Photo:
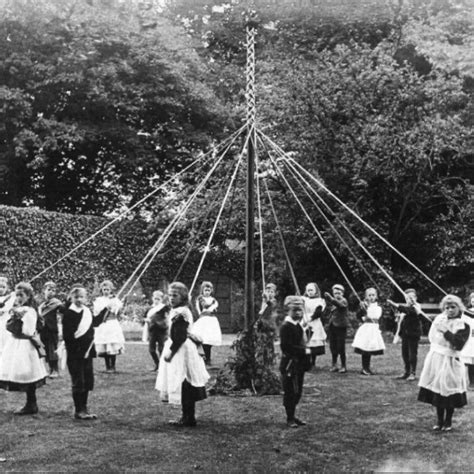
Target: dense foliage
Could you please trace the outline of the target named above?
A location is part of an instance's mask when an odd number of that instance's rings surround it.
[[[472,7],[467,1],[343,2],[321,0],[317,2],[255,2],[260,20],[257,38],[258,117],[263,131],[360,214],[371,225],[445,288],[459,291],[472,277],[473,259],[472,218],[474,74],[471,61],[473,32]],[[0,127],[0,178],[8,176],[0,190],[0,203],[39,206],[44,209],[104,215],[136,201],[157,183],[189,163],[198,154],[236,129],[243,113],[244,17],[249,2],[173,0],[164,11],[156,2],[25,0],[3,0],[4,15],[0,21]],[[370,260],[343,231],[337,219],[346,223],[400,284],[428,289],[429,285],[401,259],[378,242],[333,201],[326,201],[335,211],[327,215],[353,249],[351,253],[331,230],[286,168],[286,176],[358,291],[372,282],[356,262],[360,259],[381,290],[393,290]],[[342,277],[281,178],[274,172],[262,149],[260,156],[299,286],[316,279],[325,289]],[[184,219],[163,252],[169,262],[176,261],[173,273],[187,257],[181,272],[189,281],[202,256],[238,149],[237,145]],[[243,170],[221,218],[206,264],[241,279],[245,196]],[[141,217],[150,222],[151,233],[162,231],[200,181],[202,171],[175,184],[150,201]],[[264,196],[262,220],[267,279],[276,281],[284,294],[294,290],[274,220]]]
[[[73,1],[25,1],[3,1],[0,28],[2,43],[0,51],[0,122],[4,123],[1,139],[0,161],[8,170],[7,181],[0,194],[3,203],[17,205],[37,205],[49,210],[101,214],[136,200],[158,180],[180,169],[223,132],[228,115],[224,116],[212,92],[202,80],[206,75],[205,68],[198,59],[184,33],[152,10],[145,10],[126,3]]]
[[[458,291],[472,279],[473,249],[470,226],[473,216],[472,136],[473,82],[469,58],[473,33],[472,6],[465,2],[425,2],[393,3],[392,8],[369,1],[357,6],[358,16],[343,2],[319,2],[314,6],[292,6],[287,2],[264,2],[256,2],[259,17],[257,78],[260,124],[266,133],[322,181],[388,240],[447,289]],[[202,40],[201,54],[219,74],[221,86],[216,91],[228,102],[243,89],[242,67],[245,58],[242,25],[247,2],[198,2],[174,1],[175,10],[188,30]],[[316,280],[326,287],[342,277],[281,178],[271,171],[270,185],[289,252],[301,287],[308,281]],[[379,270],[335,221],[332,212],[328,215],[352,249],[348,250],[329,227],[286,168],[285,173],[340,262],[342,267],[359,290],[372,283],[356,262],[359,258],[382,290],[388,289]],[[336,217],[346,222],[369,250],[403,285],[415,285],[435,296],[437,291],[393,252],[375,239],[330,198]],[[294,291],[271,213],[267,209],[263,215],[268,278],[276,279],[289,291]],[[267,160],[262,168],[272,169]]]
[[[21,280],[30,280],[109,222],[106,218],[84,215],[78,216],[61,213],[46,212],[35,209],[22,209],[0,205],[0,240],[2,244],[0,256],[0,274],[8,276],[14,284]],[[112,224],[108,231],[101,234],[74,253],[33,281],[33,285],[39,290],[45,281],[52,280],[56,282],[61,291],[65,292],[75,283],[79,282],[93,288],[95,283],[105,278],[113,280],[118,287],[124,284],[151,243],[151,237],[145,224],[134,221],[125,220]],[[172,268],[166,267],[164,262],[157,261],[150,267],[146,281],[151,288],[162,278],[172,272]]]

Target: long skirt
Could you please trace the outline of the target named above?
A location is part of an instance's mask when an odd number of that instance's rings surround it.
[[[192,333],[200,337],[205,345],[218,346],[222,345],[222,335],[220,325],[217,316],[201,315],[198,320],[194,324],[192,329]]]
[[[373,355],[379,355],[384,354],[385,346],[381,332],[378,324],[366,322],[359,327],[354,337],[352,345],[356,353],[362,354],[363,353]]]
[[[194,387],[196,388],[198,393],[202,393],[202,390],[209,378],[203,359],[199,354],[195,343],[188,338],[181,346],[175,354],[170,362],[166,362],[164,359],[170,352],[172,340],[168,339],[165,344],[161,357],[155,387],[160,393],[160,397],[162,401],[174,404],[181,404],[182,398],[182,383],[186,380]]]
[[[419,390],[418,400],[441,408],[459,408],[467,404],[467,399],[466,395],[467,387],[467,378],[464,364],[456,357],[451,356],[432,351],[430,351],[426,357],[419,382],[420,392]]]
[[[327,336],[320,318],[319,318],[308,323],[311,330],[311,338],[308,342],[307,346],[313,349],[315,353],[321,354],[325,353],[324,347]]]
[[[98,326],[95,332],[95,336],[94,340],[96,351],[99,356],[121,354],[124,350],[125,344],[125,340],[123,332],[119,322],[117,319],[110,319]]]
[[[38,387],[44,385],[47,376],[47,372],[43,361],[39,356],[38,352],[29,339],[20,339],[12,336],[8,339],[0,358],[0,388],[11,391],[26,391],[27,387],[34,383]]]

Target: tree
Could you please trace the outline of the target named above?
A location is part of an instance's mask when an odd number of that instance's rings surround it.
[[[0,53],[2,114],[6,124],[3,133],[3,162],[9,165],[8,187],[2,193],[2,202],[13,204],[35,204],[47,209],[100,214],[117,209],[124,203],[133,202],[150,189],[154,180],[172,174],[187,164],[201,151],[207,149],[211,141],[225,132],[229,116],[203,81],[207,72],[183,32],[153,10],[142,11],[138,6],[112,2],[105,6],[95,2],[52,1],[45,2],[8,2],[7,14],[0,23],[1,36],[8,39]]]
[[[284,2],[256,2],[261,22],[258,32],[258,60],[257,64],[259,119],[266,132],[324,182],[410,258],[448,286],[467,278],[471,252],[456,252],[456,262],[438,258],[449,248],[465,249],[470,240],[464,231],[451,234],[455,240],[447,242],[444,226],[448,223],[459,230],[472,212],[468,177],[464,171],[471,152],[468,141],[473,99],[466,59],[470,55],[471,7],[466,3],[422,2],[393,2],[366,15],[352,15],[351,6],[319,3],[317,7],[293,8]],[[244,83],[242,72],[245,57],[242,14],[248,6],[247,2],[212,2],[205,7],[195,2],[191,8],[184,0],[173,3],[190,32],[204,42],[200,52],[220,74],[220,82],[226,86],[217,90],[225,100],[240,99]],[[275,181],[272,188],[293,259],[302,283],[309,278],[341,278],[282,182]],[[397,256],[369,238],[364,229],[352,221],[351,225],[382,263],[394,272],[397,279],[408,284],[426,284]],[[363,285],[368,281],[348,251],[333,234],[315,210],[312,216],[350,276]],[[277,278],[287,271],[281,265],[282,255],[278,252],[270,271]],[[280,248],[274,226],[265,237],[270,249]],[[444,62],[428,52],[449,51]],[[267,214],[263,219],[271,229],[273,218]],[[348,220],[347,214],[338,208],[338,216]],[[357,254],[366,264],[368,259],[355,248]],[[377,269],[368,261],[371,273],[378,274]],[[366,1],[357,13],[371,7]],[[291,291],[291,282],[286,278],[287,289]],[[314,208],[304,197],[305,205]],[[432,245],[419,245],[428,240]]]

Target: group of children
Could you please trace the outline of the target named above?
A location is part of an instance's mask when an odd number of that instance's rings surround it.
[[[332,295],[326,293],[322,299],[317,284],[311,283],[306,286],[304,297],[290,295],[285,301],[287,316],[280,330],[280,342],[282,354],[280,367],[284,396],[283,400],[289,428],[307,424],[295,416],[295,409],[301,397],[305,372],[314,365],[317,355],[323,354],[326,334],[321,318],[325,315],[332,360],[331,372],[346,373],[345,340],[348,324],[347,301],[344,297],[344,288],[339,284],[332,286]],[[441,314],[433,320],[429,333],[430,350],[425,360],[420,379],[418,400],[433,405],[437,412],[437,422],[433,430],[448,432],[452,430],[452,417],[455,409],[464,406],[467,402],[466,392],[468,383],[474,384],[474,292],[469,297],[470,310],[466,312],[461,299],[454,295],[446,295],[440,303]],[[379,324],[383,309],[377,302],[377,292],[373,287],[365,290],[365,296],[356,315],[362,322],[355,335],[352,345],[356,353],[361,354],[362,362],[361,374],[365,376],[373,375],[370,365],[371,356],[383,354],[385,347]],[[401,339],[402,355],[405,367],[404,373],[396,379],[411,381],[416,380],[416,371],[418,347],[421,335],[421,324],[420,317],[423,313],[414,289],[407,289],[405,293],[406,304],[397,304],[388,299],[389,304],[397,310],[398,326],[396,337]],[[341,369],[336,366],[338,355],[341,361]]]
[[[116,356],[124,352],[125,340],[118,318],[123,305],[119,298],[115,295],[113,282],[106,280],[100,286],[100,295],[93,301],[92,310],[87,306],[88,292],[82,285],[73,285],[65,302],[61,302],[56,296],[56,284],[48,281],[44,286],[41,304],[37,307],[33,287],[28,283],[23,282],[16,285],[14,291],[10,291],[7,277],[0,277],[0,388],[10,391],[21,391],[26,393],[26,404],[14,413],[18,415],[30,415],[38,412],[36,389],[44,385],[48,377],[53,379],[58,376],[59,356],[63,349],[71,379],[75,418],[79,420],[92,420],[97,416],[88,412],[88,396],[94,385],[93,358],[99,356],[104,358],[107,373],[116,373]],[[157,379],[157,387],[166,401],[183,403],[183,413],[182,424],[194,426],[194,402],[205,397],[205,383],[209,377],[197,348],[202,347],[205,354],[205,363],[210,363],[212,345],[221,345],[222,337],[216,313],[219,304],[212,295],[214,286],[209,282],[203,282],[196,306],[199,318],[193,329],[193,316],[189,307],[188,290],[182,283],[172,283],[167,296],[161,291],[154,292],[152,306],[146,313],[147,338],[155,372],[161,366]],[[60,328],[62,328],[63,348],[58,347]],[[166,364],[159,364],[159,356],[166,353]],[[186,340],[192,328],[192,343]]]
[[[213,295],[214,289],[213,285],[210,281],[205,281],[201,284],[200,293],[196,300],[195,305],[196,314],[198,318],[193,327],[193,333],[202,340],[202,347],[204,354],[204,360],[206,365],[211,365],[211,358],[212,346],[220,346],[222,343],[222,334],[220,324],[216,314],[219,306],[218,302]],[[158,290],[153,293],[153,306],[147,311],[142,338],[143,342],[148,342],[149,346],[149,351],[154,363],[153,371],[157,371],[159,366],[159,354],[162,354],[165,342],[168,336],[169,331],[170,313],[171,309],[168,296],[161,290]]]
[[[123,305],[115,295],[113,283],[107,280],[100,285],[101,295],[93,301],[92,312],[87,306],[87,291],[82,285],[73,285],[65,303],[56,298],[56,284],[47,281],[43,289],[43,301],[37,309],[32,285],[20,282],[10,293],[7,278],[0,277],[0,389],[26,392],[26,405],[15,413],[24,415],[37,413],[36,389],[44,384],[47,377],[56,378],[58,373],[59,319],[62,324],[62,332],[75,409],[74,418],[81,420],[96,419],[88,410],[88,396],[94,385],[93,359],[96,355],[104,357],[107,372],[116,372],[116,355],[123,353],[125,340],[118,318]],[[206,398],[205,385],[209,378],[205,365],[211,363],[211,346],[221,344],[222,336],[216,313],[218,307],[211,282],[204,282],[195,304],[198,318],[195,323],[191,309],[188,289],[183,283],[174,282],[169,287],[167,296],[161,291],[153,292],[153,304],[146,314],[146,336],[157,376],[156,388],[164,402],[182,404],[182,417],[174,423],[185,426],[196,426],[195,402]],[[347,373],[345,348],[347,331],[349,325],[348,304],[342,285],[338,284],[322,297],[317,283],[308,283],[304,296],[288,296],[285,301],[286,316],[280,329],[281,362],[280,367],[288,427],[298,427],[306,423],[295,416],[296,407],[301,397],[305,372],[315,365],[317,356],[325,353],[325,343],[328,338],[332,359],[331,372]],[[474,353],[474,320],[467,316],[462,302],[457,296],[447,295],[441,302],[441,314],[434,319],[429,332],[430,349],[421,374],[419,400],[433,405],[438,409],[435,430],[451,431],[453,410],[467,404],[466,363],[473,383]],[[379,325],[383,310],[377,301],[377,290],[368,288],[356,314],[362,323],[355,334],[352,345],[362,360],[362,376],[373,375],[370,364],[372,356],[383,354],[385,347]],[[400,338],[405,369],[400,379],[415,380],[418,344],[421,336],[420,309],[414,289],[405,291],[406,305],[387,302],[399,312],[399,324],[396,336]],[[276,286],[270,283],[266,288],[258,321],[268,332],[275,333]],[[468,301],[474,309],[474,292]],[[50,369],[48,374],[42,356]],[[200,353],[200,347],[204,352],[204,359]]]
[[[56,298],[56,283],[49,281],[43,286],[43,302],[37,308],[33,287],[28,283],[22,282],[16,285],[14,291],[10,292],[7,278],[0,277],[0,388],[12,391],[26,391],[26,405],[14,413],[24,415],[37,413],[36,389],[44,384],[47,378],[54,378],[58,377],[59,331],[58,321],[62,322],[62,333],[69,372],[71,376],[72,392],[75,408],[74,416],[78,419],[93,419],[96,415],[89,415],[87,408],[88,392],[93,389],[94,379],[92,364],[92,358],[97,354],[105,358],[107,371],[115,372],[115,357],[124,351],[125,339],[117,317],[121,307],[121,302],[113,296],[114,287],[110,281],[105,281],[100,285],[101,296],[94,301],[92,313],[87,306],[87,291],[82,285],[74,285],[70,291],[66,303]],[[44,356],[46,364],[41,360]],[[47,363],[49,374],[46,369]]]
[[[348,327],[350,326],[348,307],[348,302],[344,295],[344,287],[338,283],[332,286],[332,294],[324,292],[324,299],[321,295],[318,285],[313,282],[307,284],[303,298],[303,315],[302,322],[305,329],[306,345],[310,350],[312,366],[315,365],[317,356],[325,353],[325,343],[328,338],[332,361],[331,372],[347,373],[345,348]],[[373,375],[370,365],[371,356],[383,354],[385,347],[379,325],[379,321],[382,315],[382,309],[377,300],[377,292],[375,288],[370,288],[365,291],[365,299],[360,304],[357,314],[362,323],[355,335],[352,345],[357,353],[361,354],[362,360],[361,375]],[[337,365],[338,357],[341,365]]]

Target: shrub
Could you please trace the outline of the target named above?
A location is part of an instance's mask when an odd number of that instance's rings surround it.
[[[76,215],[42,211],[34,208],[20,208],[0,206],[0,241],[2,245],[0,255],[0,273],[9,277],[13,283],[23,280],[30,280],[105,225],[109,219],[94,216]],[[87,286],[93,293],[98,281],[106,278],[112,279],[118,288],[123,285],[152,244],[154,237],[148,230],[145,222],[138,220],[122,220],[113,224],[102,233],[32,282],[38,290],[48,280],[54,280],[62,291],[66,291],[73,284],[79,282]],[[149,268],[144,279],[145,287],[151,288],[159,277],[169,272],[163,262],[157,259]]]

